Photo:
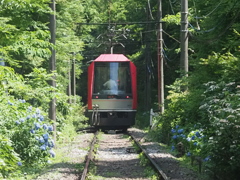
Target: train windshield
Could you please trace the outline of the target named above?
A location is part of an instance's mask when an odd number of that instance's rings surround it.
[[[129,62],[95,62],[95,70],[94,81],[94,85],[93,94],[105,94],[107,95],[112,94],[116,95],[127,94],[131,95],[131,82],[130,71]]]

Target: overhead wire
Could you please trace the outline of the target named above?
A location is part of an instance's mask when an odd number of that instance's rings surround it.
[[[209,16],[219,7],[222,2],[223,1],[220,1],[215,8],[206,15],[205,15],[201,17],[197,17],[197,16],[194,18],[199,19],[205,18]],[[195,4],[195,1],[194,2]]]
[[[173,14],[175,14],[174,10],[173,9],[172,2],[173,1],[169,0],[169,3]]]
[[[181,42],[169,34],[165,31],[163,29],[163,33],[164,33],[174,40],[180,44]]]
[[[221,30],[221,33],[217,35],[218,36],[212,39],[206,41],[210,41],[210,42],[215,40],[222,36],[227,30],[228,29],[230,28],[235,21],[239,15],[239,11],[237,11],[236,15],[234,17],[226,27],[226,28],[223,29],[225,30]],[[207,30],[201,31],[197,29],[191,24],[189,22],[189,26],[195,30],[196,32],[201,33],[208,33],[216,29],[221,23],[225,21],[223,18],[220,22],[218,22],[216,26],[212,28]],[[232,7],[227,14],[229,14],[234,8],[239,2],[239,0],[235,1],[235,2]],[[214,12],[219,6],[222,2],[222,0],[211,12],[207,14],[208,16]],[[202,40],[205,41],[207,40]],[[196,37],[195,38],[196,40]]]
[[[152,20],[154,20],[152,13],[150,2],[150,0],[148,0],[148,4],[149,12],[150,15]]]

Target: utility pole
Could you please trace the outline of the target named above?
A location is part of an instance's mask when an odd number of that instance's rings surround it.
[[[147,24],[147,31],[145,34],[145,39],[144,39],[146,44],[145,55],[145,78],[144,95],[145,93],[144,99],[145,107],[144,105],[145,110],[144,108],[145,111],[149,111],[151,107],[151,74],[149,73],[152,73],[148,71],[150,71],[151,62],[150,64],[151,56],[151,50],[150,45],[149,36],[147,32],[149,32],[150,30],[150,24]],[[151,6],[147,5],[147,22],[149,22],[150,18],[150,11],[151,13],[150,7]]]
[[[163,45],[162,28],[162,0],[159,0],[158,14],[159,18],[159,22],[158,37],[158,101],[160,113],[163,113],[164,111],[164,81],[163,64],[163,52],[162,54],[163,49]]]
[[[50,44],[51,42],[54,46],[55,45],[56,29],[56,24],[55,7],[55,0],[51,0],[50,7],[52,10],[53,14],[50,14],[50,29],[51,35]],[[54,142],[56,142],[56,98],[53,98],[50,103],[49,106],[49,118],[54,121],[53,129],[54,131]],[[50,73],[56,73],[54,72],[56,69],[56,52],[53,46],[51,49],[52,53],[49,62]],[[50,85],[55,88],[56,86],[56,77],[57,76],[53,75],[51,80],[50,81]]]
[[[181,71],[183,71],[183,73],[187,75],[188,71],[188,0],[181,0],[181,50],[180,67]]]
[[[68,102],[70,104],[72,103],[71,94],[72,96],[71,89],[72,89],[71,84],[71,69],[72,67],[71,58],[68,63],[68,84],[67,88]]]
[[[74,99],[73,98],[73,103],[76,103],[76,80],[75,65],[75,55],[76,55],[74,51],[73,55],[72,66],[72,76],[71,76],[72,78],[71,82],[72,84],[71,85],[72,89],[71,92],[72,90],[71,94],[73,95]]]

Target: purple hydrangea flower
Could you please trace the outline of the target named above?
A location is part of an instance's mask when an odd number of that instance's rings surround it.
[[[22,162],[18,162],[17,164],[18,166],[22,166]]]

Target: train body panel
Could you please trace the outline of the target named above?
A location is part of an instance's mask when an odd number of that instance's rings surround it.
[[[98,104],[99,107],[101,107],[101,109],[106,110],[106,109],[111,110],[127,110],[131,109],[132,105],[132,99],[93,99],[92,102],[94,104]]]
[[[137,96],[136,73],[136,67],[128,58],[121,54],[101,54],[97,59],[92,62],[88,68],[88,113],[91,125],[104,129],[118,129],[122,128],[124,129],[134,125],[135,121],[135,117],[137,106]]]

